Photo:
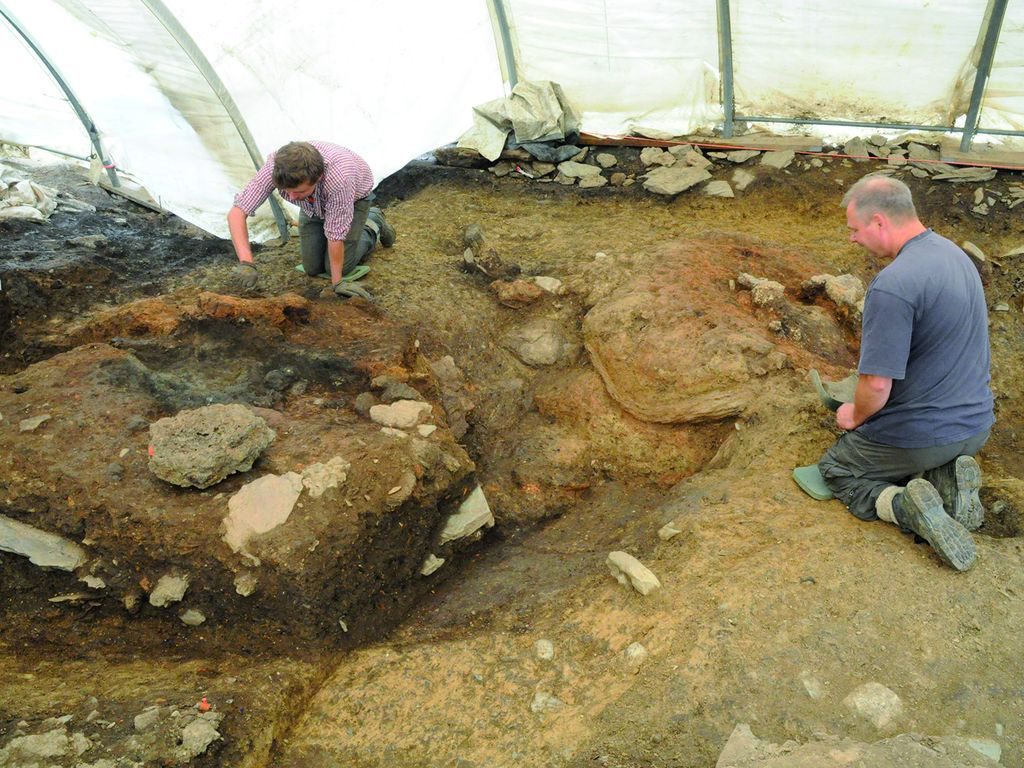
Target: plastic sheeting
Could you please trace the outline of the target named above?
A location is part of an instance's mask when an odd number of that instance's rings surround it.
[[[27,28],[65,76],[99,128],[108,155],[143,184],[165,207],[213,233],[226,235],[225,212],[256,166],[238,125],[245,123],[258,159],[291,139],[323,139],[347,145],[365,157],[379,180],[419,154],[459,137],[470,126],[473,106],[505,97],[499,66],[508,58],[519,82],[558,82],[588,133],[670,137],[715,130],[725,117],[717,0],[497,0],[508,23],[509,51],[503,51],[485,0],[337,2],[310,0],[291,6],[268,0],[164,0],[0,0]],[[727,0],[731,20],[735,102],[737,115],[962,125],[972,92],[988,3],[977,0],[867,0],[845,9],[824,0]],[[43,145],[84,157],[93,150],[62,95],[20,40],[0,23],[0,51],[9,74],[0,90],[0,139]],[[983,128],[1024,131],[1024,1],[1010,0],[979,120]],[[196,45],[191,56],[174,37],[174,24],[159,15],[164,6]],[[250,229],[257,239],[277,233],[265,207]]]

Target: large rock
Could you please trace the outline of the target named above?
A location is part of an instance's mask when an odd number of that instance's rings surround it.
[[[282,476],[266,475],[242,487],[228,502],[229,514],[224,520],[224,541],[236,552],[242,551],[252,537],[266,533],[287,521],[303,488],[303,477],[296,473],[290,472]]]
[[[580,351],[579,343],[567,337],[561,324],[554,319],[538,319],[511,331],[505,337],[504,344],[523,362],[533,367],[548,366],[566,362],[574,362]]]
[[[175,485],[186,487],[207,488],[219,482],[231,474],[248,471],[265,448],[271,444],[276,436],[263,419],[241,404],[213,405],[193,410],[182,411],[174,417],[164,418],[150,425],[151,450],[149,469],[159,478]]]
[[[54,568],[67,571],[73,571],[84,563],[87,557],[84,549],[73,542],[56,535],[19,522],[0,514],[0,550],[28,557],[31,563],[42,568]]]
[[[667,195],[675,195],[711,178],[711,174],[704,169],[690,166],[682,167],[662,167],[649,172],[644,183],[644,188],[653,193]]]

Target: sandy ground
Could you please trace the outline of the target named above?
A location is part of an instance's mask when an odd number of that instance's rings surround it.
[[[649,252],[686,238],[733,234],[804,253],[829,273],[852,272],[867,281],[879,265],[848,243],[840,203],[842,190],[871,166],[833,162],[827,172],[797,168],[765,177],[734,201],[685,194],[672,201],[650,197],[633,188],[585,192],[474,171],[450,173],[424,189],[395,183],[385,201],[399,238],[394,248],[374,254],[366,283],[389,318],[417,328],[425,352],[452,354],[477,393],[474,426],[466,440],[499,518],[489,547],[421,604],[393,635],[346,655],[306,648],[263,655],[221,652],[205,660],[201,644],[157,658],[149,640],[134,654],[121,634],[83,646],[73,664],[57,664],[60,643],[46,640],[46,616],[20,617],[8,602],[0,674],[7,724],[66,711],[88,694],[120,702],[128,715],[151,699],[215,693],[228,712],[225,747],[206,764],[304,766],[711,766],[736,723],[747,722],[761,739],[805,741],[820,731],[869,741],[902,732],[994,738],[1002,745],[1004,766],[1024,765],[1024,648],[1018,631],[1024,612],[1020,512],[1024,509],[1021,396],[1022,262],[1009,259],[994,270],[987,292],[990,307],[1006,301],[1012,310],[990,315],[998,425],[982,456],[990,518],[978,535],[979,562],[969,574],[953,574],[926,547],[888,525],[855,521],[837,502],[813,502],[791,483],[790,468],[813,461],[837,434],[798,367],[770,376],[756,404],[723,428],[699,428],[715,459],[703,472],[669,481],[638,471],[629,455],[615,457],[612,437],[596,431],[589,449],[605,463],[580,488],[534,497],[514,479],[523,432],[538,416],[531,394],[589,370],[585,354],[577,365],[539,371],[523,366],[502,348],[501,336],[531,311],[501,307],[483,281],[458,269],[465,227],[479,223],[498,256],[524,270],[572,282],[600,252],[614,257]],[[1024,243],[1024,206],[983,217],[970,213],[974,189],[912,180],[923,221],[955,241],[971,240],[995,258]],[[153,291],[227,288],[230,256],[203,245],[204,254],[166,271]],[[904,714],[881,730],[852,715],[842,701],[856,686],[873,681],[891,688],[903,700]],[[613,581],[603,561],[610,550],[628,550],[654,571],[664,587],[645,598]],[[295,243],[259,254],[265,293],[319,288],[294,271]],[[584,310],[578,296],[568,294],[553,307],[565,324],[578,323]],[[631,643],[641,643],[650,655],[638,665],[624,655]],[[673,519],[683,533],[664,543],[655,533]],[[41,641],[37,653],[25,654],[26,626]],[[553,659],[538,658],[536,641],[552,642]],[[46,355],[46,349],[24,347],[20,354]],[[18,567],[26,585],[36,576]]]

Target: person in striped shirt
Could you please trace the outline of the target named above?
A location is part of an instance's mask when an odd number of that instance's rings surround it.
[[[363,293],[342,282],[342,277],[348,274],[367,257],[379,242],[384,247],[391,247],[395,239],[395,232],[379,208],[373,206],[373,175],[367,163],[352,150],[327,142],[290,142],[269,155],[264,165],[236,197],[227,218],[232,241],[239,263],[234,269],[239,283],[246,290],[255,289],[258,279],[248,235],[247,219],[276,189],[288,201],[299,207],[300,250],[304,272],[313,278],[329,271],[332,285],[321,294],[346,296]]]

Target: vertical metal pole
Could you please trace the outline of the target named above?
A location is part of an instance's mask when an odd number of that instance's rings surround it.
[[[986,16],[987,22],[969,107],[967,114],[960,148],[962,152],[970,151],[979,121],[983,96],[991,70],[1008,0],[990,0]]]
[[[501,39],[502,53],[509,82],[510,90],[517,85],[518,78],[509,25],[505,7],[504,0],[491,0],[492,6]]]
[[[88,133],[94,151],[106,170],[112,186],[119,187],[120,183],[113,165],[104,152],[96,125],[88,114],[63,76],[30,34],[2,3],[0,3],[0,13],[12,27],[23,39],[41,61],[64,94]]]
[[[729,0],[717,0],[720,68],[722,82],[721,95],[724,113],[723,138],[733,137],[735,113],[733,59],[731,27],[731,16]]]

